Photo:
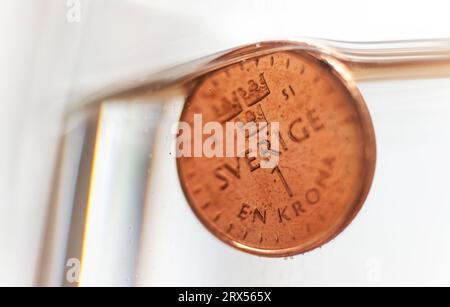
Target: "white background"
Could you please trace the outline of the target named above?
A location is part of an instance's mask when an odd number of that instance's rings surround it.
[[[241,0],[213,1],[90,0],[81,2],[82,13],[79,23],[67,23],[66,0],[2,0],[0,13],[0,285],[33,285],[48,202],[52,171],[62,112],[68,99],[88,94],[116,80],[153,71],[247,42],[305,36],[358,41],[450,37],[449,1],[245,1]],[[361,89],[372,112],[378,138],[379,160],[374,186],[362,212],[345,233],[322,249],[293,259],[270,260],[247,255],[230,249],[208,234],[191,214],[177,186],[160,188],[170,188],[152,209],[153,215],[143,222],[158,231],[142,249],[141,259],[147,259],[135,281],[144,285],[276,285],[347,284],[450,283],[450,206],[449,185],[450,96],[448,80],[421,82],[397,82],[386,84],[363,84]],[[167,182],[176,183],[176,178],[168,176]]]

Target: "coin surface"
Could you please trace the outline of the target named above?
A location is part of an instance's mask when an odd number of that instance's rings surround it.
[[[323,59],[312,54],[283,51],[254,58],[211,72],[199,81],[187,99],[180,121],[194,125],[194,114],[201,114],[203,123],[214,121],[223,125],[227,122],[252,122],[279,123],[279,163],[272,168],[261,168],[261,158],[244,157],[178,157],[177,162],[180,181],[188,202],[199,219],[214,235],[232,246],[250,253],[273,257],[282,257],[306,252],[323,245],[339,234],[353,219],[363,204],[371,185],[375,166],[375,139],[371,120],[363,100],[356,88]]]

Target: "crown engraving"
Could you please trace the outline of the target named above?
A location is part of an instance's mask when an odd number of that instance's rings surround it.
[[[270,91],[266,81],[262,72],[259,76],[259,80],[255,81],[254,79],[249,80],[247,88],[245,89],[241,87],[238,88],[237,93],[247,106],[251,106],[257,103],[269,95]]]

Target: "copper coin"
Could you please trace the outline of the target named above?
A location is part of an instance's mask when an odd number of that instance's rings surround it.
[[[180,180],[188,202],[199,219],[213,234],[228,244],[250,253],[273,257],[282,257],[306,252],[321,246],[337,236],[353,219],[363,204],[371,184],[375,166],[375,140],[371,119],[361,96],[350,80],[345,79],[325,58],[311,53],[283,51],[250,59],[210,73],[200,80],[187,100],[180,120],[193,125],[194,114],[201,114],[203,123],[214,121],[222,123],[260,121],[269,123],[278,121],[280,129],[279,164],[273,168],[261,168],[259,159],[247,157],[178,157],[177,161]]]

